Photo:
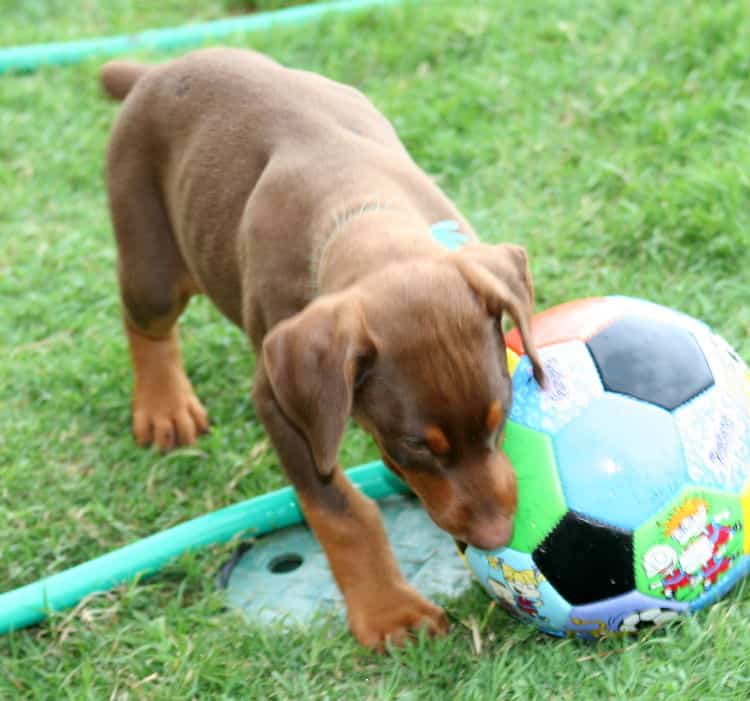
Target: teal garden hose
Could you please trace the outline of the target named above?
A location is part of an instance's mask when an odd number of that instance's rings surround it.
[[[296,25],[315,20],[329,13],[351,12],[372,7],[398,4],[401,0],[340,0],[333,2],[318,2],[267,12],[253,14],[180,27],[144,31],[140,33],[64,42],[11,47],[0,49],[0,74],[12,71],[32,71],[43,65],[75,63],[96,56],[111,56],[144,49],[161,50],[177,49],[201,44],[202,42],[242,33],[265,30],[282,25]]]
[[[169,561],[184,553],[210,545],[226,542],[236,537],[259,537],[272,531],[301,523],[303,516],[293,489],[286,487],[190,520],[57,574],[0,595],[0,634],[34,624],[44,619],[48,613],[74,606],[87,595],[153,574]],[[372,499],[379,499],[396,494],[408,494],[409,489],[378,461],[347,470],[347,474],[357,488]]]

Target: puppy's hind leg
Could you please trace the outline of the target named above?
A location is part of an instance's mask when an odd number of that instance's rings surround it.
[[[180,352],[177,319],[196,290],[178,249],[160,195],[148,177],[143,177],[126,163],[116,165],[110,160],[109,183],[110,207],[118,248],[118,272],[124,321],[134,372],[134,390],[132,407],[134,436],[139,446],[153,444],[163,451],[193,443],[198,435],[208,430],[207,416],[184,371]]]

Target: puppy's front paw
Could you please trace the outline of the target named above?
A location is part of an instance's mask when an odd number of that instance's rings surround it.
[[[142,446],[153,444],[164,452],[180,446],[193,444],[199,435],[208,431],[209,425],[206,411],[196,396],[188,379],[181,373],[175,373],[172,377],[163,377],[158,385],[136,385],[133,401],[133,432],[137,443]]]
[[[419,629],[424,628],[432,635],[442,635],[448,631],[448,622],[444,611],[424,598],[404,581],[385,588],[378,588],[374,586],[365,592],[360,592],[355,596],[347,597],[349,623],[353,634],[362,645],[378,651],[384,651],[387,644],[398,646],[403,646]]]

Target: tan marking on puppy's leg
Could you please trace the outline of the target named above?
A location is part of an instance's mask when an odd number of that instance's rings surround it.
[[[382,652],[388,644],[402,645],[422,626],[432,635],[444,634],[449,626],[443,610],[422,597],[406,580],[401,573],[388,543],[377,505],[357,490],[338,469],[333,480],[336,489],[342,493],[346,507],[339,511],[321,508],[301,492],[299,496],[308,522],[325,550],[335,579],[345,598],[350,628],[361,644]]]
[[[134,369],[135,383],[133,399],[133,433],[138,444],[142,446],[153,444],[163,451],[194,443],[198,435],[207,432],[209,425],[206,411],[196,396],[183,368],[176,325],[162,338],[152,338],[138,333],[126,322],[125,326]]]

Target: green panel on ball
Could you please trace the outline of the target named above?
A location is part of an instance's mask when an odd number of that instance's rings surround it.
[[[513,537],[508,546],[518,551],[530,554],[554,528],[562,518],[567,510],[561,486],[558,478],[554,452],[549,436],[508,420],[503,448],[515,469],[518,482],[518,506]]]
[[[689,486],[655,516],[634,532],[635,581],[637,589],[647,595],[688,603],[698,598],[717,584],[743,554],[743,512],[739,497],[714,489]]]

